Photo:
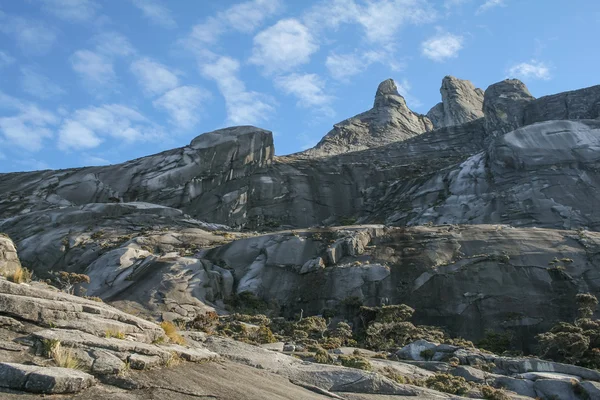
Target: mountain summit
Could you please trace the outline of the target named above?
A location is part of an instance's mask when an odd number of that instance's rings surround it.
[[[415,113],[409,109],[404,98],[399,93],[395,83],[391,78],[379,83],[376,94],[373,108],[369,110],[334,125],[333,129],[325,135],[321,141],[313,148],[306,151],[301,154],[313,157],[322,157],[383,146],[391,143],[405,140],[433,129],[433,124],[426,116]]]
[[[436,129],[444,127],[458,125],[483,117],[483,110],[484,90],[475,87],[470,81],[456,78],[452,76],[447,76],[443,79],[440,91],[442,98],[442,102],[433,107],[426,115],[431,121]]]

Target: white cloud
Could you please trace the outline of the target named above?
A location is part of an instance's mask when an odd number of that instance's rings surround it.
[[[230,31],[234,31],[246,33],[250,33],[254,31],[264,23],[266,19],[276,14],[282,7],[282,0],[251,0],[234,5],[225,10],[218,13],[214,16],[209,17],[204,21],[193,26],[191,33],[183,41],[186,46],[197,53],[205,54],[207,45],[215,44],[223,34]]]
[[[399,30],[408,23],[417,24],[432,22],[437,16],[435,10],[425,0],[373,0],[360,4],[353,0],[325,0],[310,9],[306,14],[304,18],[305,23],[314,31],[323,29],[324,27],[336,29],[342,24],[357,24],[362,27],[366,40],[371,43],[385,44],[393,42]]]
[[[12,35],[23,53],[27,55],[43,55],[49,52],[56,40],[56,34],[55,30],[47,26],[41,21],[27,19],[19,17],[13,17],[0,12],[0,31],[8,35]]]
[[[179,82],[177,75],[164,65],[147,58],[143,58],[135,61],[131,64],[130,69],[137,79],[144,92],[150,95],[159,95],[178,86]]]
[[[505,1],[506,0],[487,0],[477,9],[476,14],[478,15],[487,11],[493,8],[506,6]]]
[[[525,62],[514,65],[508,69],[508,73],[509,77],[516,77],[524,79],[534,79],[547,80],[551,79],[550,68],[544,63],[536,60],[532,60],[529,62]]]
[[[182,129],[191,129],[200,121],[201,108],[204,101],[212,96],[209,92],[198,87],[190,86],[182,86],[171,90],[166,93],[161,97],[154,101],[153,104],[156,108],[162,109],[169,113],[170,117],[170,122],[174,125]]]
[[[365,64],[357,54],[341,54],[331,53],[327,58],[325,64],[333,78],[340,80],[345,80],[364,71],[367,66]]]
[[[310,62],[310,57],[319,47],[307,28],[297,20],[293,19],[286,19],[279,21],[274,25],[264,30],[256,35],[253,40],[254,44],[252,55],[249,61],[253,64],[263,66],[267,73],[279,71],[287,71],[299,65]]]
[[[108,104],[97,107],[89,107],[84,109],[76,110],[61,126],[58,133],[58,148],[64,151],[71,150],[91,149],[98,146],[103,142],[105,137],[111,137],[129,143],[142,141],[157,140],[163,136],[160,127],[156,126],[136,110],[120,104]]]
[[[422,54],[426,57],[437,62],[442,62],[448,59],[457,57],[459,52],[463,47],[463,38],[464,37],[448,33],[441,33],[423,42],[421,46],[422,48]]]
[[[48,78],[31,67],[21,67],[21,86],[24,91],[40,99],[47,99],[63,95],[65,92],[61,87]]]
[[[104,32],[95,36],[92,40],[96,45],[96,51],[107,56],[128,56],[134,54],[135,50],[128,39],[122,34],[115,32]]]
[[[1,51],[0,52],[0,68],[2,68],[12,64],[13,62],[14,64],[15,59],[5,52]]]
[[[335,114],[329,105],[334,98],[324,93],[324,89],[325,83],[317,74],[295,74],[280,76],[275,79],[275,85],[286,94],[293,95],[298,98],[298,105],[307,108],[316,108],[328,115]]]
[[[105,92],[116,85],[117,79],[113,64],[116,57],[124,57],[137,53],[126,37],[116,32],[104,32],[93,37],[92,42],[96,44],[94,50],[78,50],[71,56],[70,60],[72,68],[80,77],[88,88],[97,93],[101,91]]]
[[[238,61],[229,57],[219,57],[214,63],[205,64],[200,66],[202,74],[208,78],[216,81],[220,91],[225,99],[227,111],[227,124],[232,125],[258,125],[260,122],[268,120],[270,116],[275,111],[272,105],[273,101],[268,97],[257,92],[247,91],[244,82],[238,77],[240,65]]]
[[[234,5],[218,15],[218,18],[223,19],[231,28],[244,33],[250,33],[256,30],[263,23],[265,19],[277,13],[282,7],[281,0],[254,0]]]
[[[14,110],[14,114],[7,117],[0,117],[0,130],[6,141],[24,149],[30,151],[38,151],[42,149],[44,140],[52,137],[53,135],[51,127],[60,121],[53,113],[41,109],[34,104],[30,103],[26,103],[0,92],[0,108],[10,110]]]
[[[88,50],[79,50],[74,53],[70,59],[73,70],[80,75],[85,84],[92,88],[97,87],[106,87],[114,85],[116,81],[116,75],[113,66],[112,61],[104,55]]]
[[[72,22],[84,22],[93,18],[100,7],[97,3],[91,0],[41,0],[45,11],[61,19]]]
[[[142,11],[143,15],[153,23],[160,26],[167,28],[174,28],[178,25],[171,14],[170,10],[163,4],[158,0],[131,0],[134,5]]]
[[[64,151],[71,149],[77,150],[93,148],[99,146],[103,141],[95,132],[84,125],[80,122],[71,120],[66,120],[62,125],[58,133],[59,137],[58,148]]]
[[[472,1],[470,0],[445,0],[444,3],[444,7],[448,9],[460,6],[466,3]]]
[[[327,56],[325,64],[331,76],[335,79],[344,82],[348,82],[350,78],[363,72],[373,64],[378,63],[385,65],[392,70],[398,72],[404,68],[404,63],[398,61],[394,58],[394,54],[384,50],[370,50],[366,51],[356,51],[352,53],[340,54],[332,52]]]

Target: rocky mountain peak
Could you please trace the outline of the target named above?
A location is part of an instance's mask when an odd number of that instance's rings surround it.
[[[313,148],[300,154],[312,157],[321,157],[373,148],[383,146],[393,142],[402,141],[433,129],[432,123],[426,116],[415,113],[409,109],[404,98],[399,94],[398,89],[393,79],[387,79],[380,83],[377,89],[373,108],[365,112],[334,125],[333,129]]]
[[[405,106],[404,98],[399,94],[398,89],[393,79],[387,79],[379,84],[376,94],[374,103],[374,107],[379,107],[389,105],[389,96],[393,96],[401,99]]]
[[[451,76],[446,76],[442,81],[440,91],[442,98],[442,102],[433,107],[428,113],[427,116],[431,121],[436,129],[448,126],[460,125],[467,122],[483,117],[483,105],[484,91],[475,87],[470,81],[461,79]]]

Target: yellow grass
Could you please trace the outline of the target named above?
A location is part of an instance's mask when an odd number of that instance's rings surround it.
[[[171,342],[181,345],[185,344],[185,339],[178,333],[178,329],[177,328],[172,322],[168,321],[163,321],[160,325],[164,331],[166,336],[170,339]]]
[[[32,272],[30,271],[26,268],[22,267],[18,267],[16,271],[12,273],[7,274],[6,276],[7,280],[8,280],[15,283],[26,283],[31,281],[32,276]]]

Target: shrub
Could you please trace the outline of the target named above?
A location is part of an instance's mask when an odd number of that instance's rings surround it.
[[[230,298],[225,300],[226,306],[227,304],[229,310],[244,314],[252,314],[263,313],[268,310],[268,306],[266,302],[258,297],[254,293],[247,291],[245,291],[240,293],[232,295]]]
[[[316,363],[325,364],[333,364],[334,361],[333,358],[326,350],[322,349],[317,349],[317,350],[313,358]]]
[[[303,331],[307,333],[309,338],[318,339],[322,339],[327,328],[327,323],[325,319],[321,317],[315,316],[309,316],[311,317],[304,318],[295,323],[294,329],[299,331]]]
[[[75,288],[79,285],[83,283],[90,283],[90,279],[88,275],[64,271],[60,271],[53,273],[54,277],[52,283],[58,288],[66,293],[73,294]]]
[[[254,339],[257,343],[262,344],[278,342],[274,335],[270,328],[262,324],[254,334]]]
[[[477,345],[478,347],[489,351],[496,354],[501,354],[511,349],[512,334],[509,332],[502,333],[491,331],[486,331],[484,338],[479,341]]]
[[[463,377],[459,377],[448,374],[440,373],[442,374],[437,374],[430,377],[425,380],[425,386],[431,389],[451,394],[455,394],[460,395],[467,393],[471,388],[469,384]]]
[[[340,338],[332,337],[328,337],[321,341],[321,346],[325,349],[330,350],[338,348],[342,346],[342,341]]]
[[[340,224],[344,226],[347,226],[356,224],[357,220],[355,217],[344,217],[340,218]]]
[[[481,387],[481,391],[484,398],[488,400],[511,400],[511,397],[507,395],[504,391],[500,389],[496,389],[488,385],[485,385]]]
[[[547,332],[537,335],[536,338],[539,343],[539,355],[544,358],[548,358],[555,361],[571,363],[590,368],[600,368],[600,321],[590,319],[594,312],[598,302],[596,297],[588,293],[585,293],[576,295],[576,300],[579,310],[579,318],[572,323],[564,322],[559,322]]]
[[[371,371],[373,368],[370,362],[365,358],[360,356],[352,355],[350,356],[340,356],[339,359],[342,365],[346,367],[364,370]]]
[[[213,311],[209,311],[204,314],[198,314],[194,319],[194,320],[189,323],[189,328],[196,330],[202,331],[208,333],[213,333],[216,328],[219,324],[219,317],[217,313]]]
[[[348,323],[344,322],[339,322],[333,330],[328,330],[327,332],[328,336],[332,338],[339,338],[342,344],[346,344],[348,340],[352,340],[352,329]]]
[[[420,356],[426,360],[428,361],[432,359],[435,353],[436,352],[432,349],[425,349],[420,352]]]
[[[163,321],[160,325],[163,330],[165,334],[170,340],[173,343],[181,345],[185,344],[185,339],[178,333],[178,329],[177,328],[172,322],[168,321]]]
[[[579,318],[590,318],[593,314],[598,304],[598,299],[593,295],[589,293],[581,293],[576,295],[576,302],[578,306]]]

